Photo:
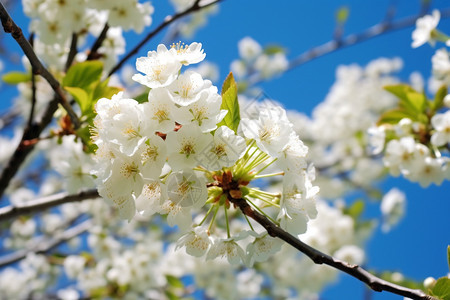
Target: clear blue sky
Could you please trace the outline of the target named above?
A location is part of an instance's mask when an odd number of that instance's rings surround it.
[[[222,81],[228,72],[231,61],[238,57],[237,42],[243,37],[250,36],[262,44],[279,44],[288,50],[288,58],[292,58],[306,50],[326,42],[332,38],[335,23],[334,18],[335,11],[342,5],[347,5],[350,9],[350,16],[345,28],[345,33],[358,33],[383,19],[389,0],[366,1],[355,0],[343,1],[332,0],[302,1],[225,0],[217,14],[211,17],[206,27],[200,29],[194,40],[202,43],[207,55],[207,60],[219,64]],[[386,192],[390,187],[398,186],[407,193],[407,216],[390,234],[383,234],[378,231],[368,244],[368,268],[380,271],[387,270],[398,270],[413,278],[422,279],[428,276],[441,277],[448,271],[446,264],[446,247],[450,240],[450,198],[450,185],[447,181],[440,187],[433,186],[423,189],[402,179],[393,179],[382,184]],[[309,114],[315,106],[323,100],[334,80],[336,67],[341,64],[359,63],[363,65],[378,57],[402,57],[404,61],[404,70],[398,75],[405,80],[412,71],[418,70],[426,77],[430,75],[431,64],[430,59],[435,50],[426,45],[416,49],[410,49],[412,28],[406,28],[336,52],[313,61],[287,73],[283,76],[261,85],[265,92],[274,99],[280,101],[289,109],[295,109]],[[338,282],[332,285],[326,290],[321,299],[362,299],[364,291],[363,284],[343,274]],[[416,14],[419,9],[419,0],[397,0],[397,18]],[[153,26],[160,23],[163,18],[172,11],[166,1],[153,1],[155,8]],[[148,50],[155,49],[164,34],[160,35],[137,55],[144,56]],[[375,294],[372,299],[402,299],[384,292]],[[438,27],[445,32],[450,33],[450,19],[443,19]],[[432,3],[433,8],[450,7],[449,1],[437,0]],[[15,50],[16,47],[8,35],[3,40]],[[26,29],[25,21],[22,17],[18,23]],[[19,15],[20,4],[11,14]],[[129,41],[130,47],[139,41],[138,39]],[[8,101],[2,100],[1,108],[5,107]]]

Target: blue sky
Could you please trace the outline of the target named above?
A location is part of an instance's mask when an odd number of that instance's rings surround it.
[[[218,64],[220,68],[221,80],[225,78],[232,60],[238,57],[237,42],[245,36],[250,36],[263,45],[278,44],[287,49],[287,56],[291,59],[312,47],[325,43],[332,38],[335,23],[334,14],[339,7],[346,4],[350,9],[350,16],[345,28],[345,33],[358,33],[382,20],[390,1],[386,0],[368,1],[353,0],[345,1],[330,0],[302,1],[224,0],[217,14],[210,17],[208,24],[200,30],[192,41],[202,42],[207,55],[207,60]],[[382,184],[385,191],[396,185],[406,192],[408,200],[406,217],[389,235],[377,231],[368,244],[368,268],[380,271],[387,270],[398,270],[415,279],[422,279],[428,276],[440,277],[448,271],[446,260],[446,246],[450,242],[449,223],[450,201],[449,197],[450,185],[447,181],[440,187],[433,186],[423,189],[402,179],[391,179]],[[398,75],[406,81],[412,71],[420,71],[425,77],[429,77],[431,66],[431,57],[436,50],[427,45],[414,49],[410,48],[412,28],[406,28],[336,52],[308,63],[291,71],[280,77],[260,85],[268,96],[283,103],[286,107],[310,114],[313,108],[324,99],[334,81],[336,66],[343,64],[357,63],[364,65],[378,57],[401,57],[404,61],[404,69]],[[321,299],[362,299],[365,288],[361,282],[342,274],[340,282],[333,284],[326,290]],[[395,19],[416,14],[419,9],[419,0],[397,0],[398,11]],[[154,1],[155,13],[152,28],[173,10],[165,1]],[[136,55],[142,56],[155,48],[164,35],[163,32]],[[450,33],[450,19],[442,19],[439,27],[442,31]],[[384,292],[380,294],[374,294],[372,299],[402,299]],[[432,8],[450,7],[449,1],[437,0],[432,2]],[[17,49],[10,36],[5,36],[3,41],[13,50]],[[140,41],[130,34],[129,47]],[[22,17],[16,20],[26,30],[26,20]],[[12,12],[13,17],[20,15],[20,4]],[[5,88],[6,96],[12,95],[12,89]],[[2,100],[1,108],[5,107],[8,101]],[[374,209],[378,209],[378,205],[370,205]]]

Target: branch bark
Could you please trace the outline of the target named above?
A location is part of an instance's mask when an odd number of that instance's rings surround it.
[[[216,0],[210,3],[204,5],[200,5],[200,0],[196,0],[192,6],[185,10],[176,14],[167,16],[161,24],[147,35],[141,42],[137,45],[124,57],[120,60],[118,64],[114,66],[110,72],[109,71],[108,77],[110,76],[120,69],[125,62],[138,52],[141,47],[145,45],[148,41],[156,35],[166,27],[175,21],[189,14],[194,12],[199,11],[205,8],[218,3],[223,0]]]
[[[60,233],[55,234],[55,236],[51,238],[41,236],[34,239],[29,247],[11,253],[0,257],[0,268],[18,261],[26,257],[30,253],[45,253],[49,251],[59,245],[85,232],[91,227],[93,223],[91,219],[88,219]]]
[[[385,291],[413,299],[430,300],[437,300],[437,299],[426,294],[420,290],[415,290],[394,284],[379,278],[357,265],[353,265],[330,256],[304,243],[300,240],[277,226],[260,213],[252,209],[245,199],[233,199],[232,197],[228,197],[243,213],[263,226],[272,237],[276,237],[289,244],[307,256],[316,264],[325,264],[334,268],[342,271],[356,278],[364,283],[373,290],[378,292]]]
[[[84,191],[77,194],[70,195],[64,192],[41,198],[18,205],[11,205],[4,207],[0,208],[0,222],[8,220],[16,217],[21,215],[39,212],[46,209],[56,206],[71,202],[77,202],[89,199],[98,198],[99,195],[96,189]]]
[[[0,17],[5,33],[10,33],[19,45],[29,60],[36,75],[38,74],[42,76],[50,85],[56,94],[60,104],[62,105],[70,117],[75,128],[78,128],[80,126],[80,122],[77,116],[70,105],[58,81],[54,77],[42,64],[36,55],[33,49],[28,41],[24,36],[21,28],[17,26],[10,16],[2,3],[0,1]]]
[[[302,53],[290,61],[288,67],[285,72],[289,71],[308,62],[331,53],[340,49],[354,45],[379,36],[385,33],[391,32],[413,26],[418,18],[420,18],[426,12],[422,10],[418,15],[408,17],[395,21],[388,19],[369,28],[368,28],[360,33],[348,35],[338,40],[331,40],[321,45],[312,48]],[[253,85],[268,80],[259,76],[259,74],[255,74],[248,79],[249,85]],[[441,18],[446,18],[450,17],[450,9],[441,11]]]

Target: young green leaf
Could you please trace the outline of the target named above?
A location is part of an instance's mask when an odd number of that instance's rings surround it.
[[[81,109],[82,113],[84,113],[90,106],[90,98],[88,94],[84,89],[77,87],[64,87],[65,90],[70,93],[76,102],[77,102]]]
[[[103,68],[103,63],[99,61],[88,61],[76,64],[70,67],[63,79],[62,83],[64,87],[78,87],[87,90],[93,85],[94,85],[100,81]]]
[[[450,245],[448,245],[447,250],[447,257],[449,269],[450,271]]]
[[[430,294],[433,296],[443,300],[450,300],[450,279],[446,277],[440,277],[436,282],[434,286],[430,291]]]
[[[336,19],[337,23],[341,23],[341,24],[345,23],[348,19],[350,12],[350,10],[348,6],[341,6],[336,12]]]
[[[413,88],[408,85],[404,84],[399,84],[397,85],[389,85],[384,87],[385,90],[396,96],[400,99],[406,99],[406,95],[407,93],[416,92]]]
[[[441,86],[437,92],[436,92],[434,100],[432,103],[432,109],[435,111],[437,111],[443,107],[443,101],[444,97],[448,94],[447,86],[446,85],[442,85],[444,86]]]
[[[240,122],[240,115],[238,99],[237,94],[237,85],[231,72],[230,72],[223,84],[222,89],[222,100],[221,109],[227,110],[228,112],[224,118],[218,125],[218,127],[224,125],[228,127],[236,133]]]
[[[408,101],[408,107],[411,106],[416,112],[421,113],[426,109],[427,100],[424,94],[416,92],[411,92],[413,93],[408,93],[407,92],[405,101]]]
[[[16,85],[23,82],[27,82],[31,81],[31,74],[29,73],[14,71],[4,74],[2,77],[3,82],[4,82],[11,85]]]
[[[404,118],[408,118],[414,121],[416,121],[417,115],[414,114],[407,110],[401,108],[397,108],[395,109],[389,110],[383,113],[377,123],[377,125],[388,124],[397,124],[400,120]]]

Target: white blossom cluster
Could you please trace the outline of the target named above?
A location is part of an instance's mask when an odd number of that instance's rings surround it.
[[[208,16],[217,13],[219,6],[217,5],[210,5],[211,6],[202,9],[191,14],[186,18],[178,22],[176,29],[180,34],[187,38],[189,38],[193,36],[197,30],[206,25]],[[175,9],[177,13],[183,12],[193,6],[196,0],[170,0]],[[213,1],[211,0],[202,0],[197,4],[201,6],[209,5]]]
[[[106,38],[99,51],[107,67],[112,65],[117,60],[117,56],[125,52],[125,42],[122,35],[122,30],[132,30],[138,33],[142,32],[145,27],[151,24],[154,9],[150,2],[141,3],[137,0],[113,0],[109,1],[99,0],[70,0],[65,1],[45,0],[22,0],[25,14],[32,19],[30,26],[30,31],[36,33],[37,37],[34,42],[34,47],[37,55],[54,68],[62,70],[67,59],[73,34],[77,36],[78,47],[82,46],[89,34],[98,37],[106,23],[109,27]],[[84,59],[86,54],[79,52],[77,59]]]
[[[179,72],[183,66],[201,62],[205,56],[201,44],[193,43],[189,45],[176,44],[168,49],[163,45],[159,45],[156,51],[150,51],[147,57],[137,58],[136,68],[140,73],[133,76],[134,80],[150,88],[147,101],[139,103],[133,99],[127,99],[120,93],[109,99],[104,98],[97,101],[94,135],[94,143],[99,147],[96,153],[97,165],[95,175],[100,195],[117,207],[122,218],[130,220],[137,214],[146,216],[158,213],[166,215],[169,226],[176,225],[186,233],[178,242],[179,247],[185,247],[189,254],[208,258],[225,257],[232,263],[244,262],[252,265],[252,259],[263,260],[278,247],[267,234],[248,230],[233,231],[229,221],[238,215],[233,199],[245,198],[258,211],[265,206],[276,208],[266,214],[279,222],[282,227],[297,235],[305,232],[308,220],[316,216],[315,198],[319,188],[312,185],[314,174],[313,168],[308,169],[305,158],[308,150],[295,133],[284,109],[274,104],[261,110],[256,118],[241,118],[237,134],[227,126],[217,126],[229,112],[221,109],[222,100],[217,88],[194,71]],[[253,179],[283,175],[283,189],[277,193],[271,193],[248,186]],[[267,174],[260,174],[269,166],[278,172]],[[199,210],[206,206],[210,206],[209,210]],[[208,219],[211,225],[204,226]]]
[[[383,163],[388,168],[391,175],[396,176],[401,175],[411,181],[419,183],[422,187],[426,187],[433,183],[439,185],[445,180],[450,179],[449,159],[448,155],[450,138],[450,113],[448,109],[450,96],[445,96],[441,105],[428,112],[428,123],[414,121],[408,117],[402,118],[397,124],[384,124],[370,129],[371,139],[374,154],[379,154],[383,151]],[[450,38],[436,29],[440,19],[440,12],[435,9],[431,15],[427,15],[417,20],[416,27],[412,35],[413,41],[412,47],[416,48],[428,42],[433,47],[437,41],[445,42],[448,47]],[[432,92],[436,94],[438,88],[449,85],[450,59],[446,48],[440,48],[432,58],[432,75],[430,82]],[[423,90],[423,85],[418,85],[419,91]]]
[[[282,48],[272,47],[274,49],[264,48],[256,41],[250,37],[245,37],[239,41],[238,46],[240,59],[232,61],[230,68],[236,76],[240,78],[258,75],[258,77],[266,79],[280,74],[288,68],[288,61]]]
[[[315,165],[317,178],[315,182],[321,188],[321,196],[332,199],[339,197],[356,186],[360,188],[370,188],[375,180],[382,176],[384,167],[378,160],[373,158],[369,150],[369,136],[367,132],[377,121],[381,113],[388,109],[392,108],[398,103],[396,97],[385,91],[384,86],[398,83],[398,79],[392,74],[402,68],[402,61],[398,58],[391,59],[381,58],[369,63],[365,68],[355,64],[347,66],[339,66],[336,72],[336,80],[326,97],[313,111],[311,118],[295,111],[288,111],[288,117],[293,122],[295,131],[310,149],[308,159]]]

